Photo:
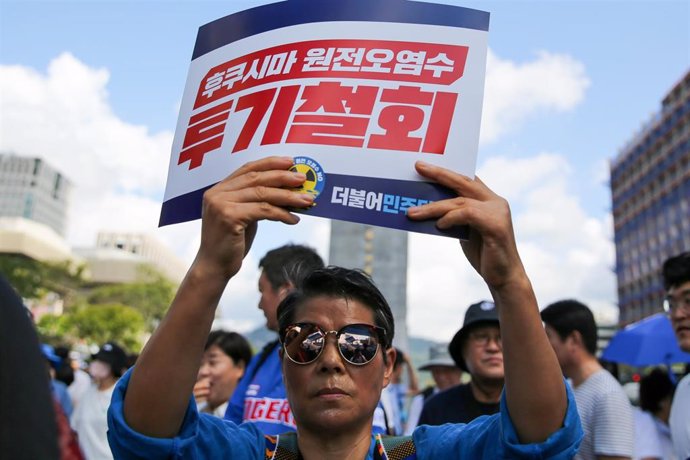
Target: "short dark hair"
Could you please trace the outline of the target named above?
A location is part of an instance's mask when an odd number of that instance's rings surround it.
[[[586,349],[592,356],[596,355],[598,334],[595,320],[591,310],[584,304],[576,300],[569,299],[553,303],[546,307],[541,313],[541,317],[544,322],[556,331],[562,340],[564,340],[575,331],[578,331],[582,337]]]
[[[238,333],[221,330],[214,330],[209,335],[204,350],[208,350],[212,346],[216,345],[228,356],[233,360],[236,365],[242,363],[245,369],[252,357],[252,351],[249,343],[244,336]]]
[[[664,287],[667,291],[672,287],[677,286],[685,282],[690,281],[690,251],[687,251],[669,258],[663,263],[662,272]]]
[[[640,380],[639,393],[639,400],[641,409],[653,414],[660,410],[660,402],[664,399],[668,397],[672,398],[675,388],[667,372],[660,368],[654,368],[651,372]]]
[[[300,287],[289,294],[279,305],[277,311],[277,316],[280,332],[293,323],[296,308],[311,298],[322,296],[357,300],[372,310],[375,324],[385,330],[385,341],[382,345],[385,350],[391,347],[394,335],[394,320],[390,307],[385,298],[367,274],[360,270],[330,266],[315,270],[305,277]]]
[[[394,363],[394,369],[396,369],[401,365],[404,363],[404,356],[403,352],[400,348],[396,347],[394,347],[396,352],[396,357]]]
[[[61,358],[62,362],[56,367],[55,372],[55,378],[60,381],[64,383],[68,386],[72,384],[74,380],[74,372],[71,365],[71,359],[69,356],[70,349],[68,347],[60,345],[62,346],[56,346],[54,350],[55,354]]]
[[[273,289],[277,289],[288,283],[292,283],[296,288],[300,285],[307,274],[316,269],[324,267],[324,262],[314,249],[301,245],[289,244],[274,249],[267,252],[259,262],[259,266],[268,279]]]

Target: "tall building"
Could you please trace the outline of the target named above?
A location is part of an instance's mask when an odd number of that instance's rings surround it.
[[[664,294],[660,273],[663,262],[668,257],[690,249],[690,71],[663,98],[661,109],[622,149],[610,165],[612,200],[616,254],[616,268],[620,324],[627,324],[641,319],[653,313],[661,311]]]
[[[68,201],[72,185],[62,174],[42,159],[33,157],[22,157],[6,153],[0,153],[0,217],[17,217],[27,219],[47,225],[60,235],[64,236],[66,230]]]
[[[407,315],[407,266],[408,236],[407,232],[334,220],[331,224],[331,232],[329,256],[329,264],[352,268],[362,269],[371,276],[391,306],[395,322],[395,345],[404,350],[409,350],[406,319]]]

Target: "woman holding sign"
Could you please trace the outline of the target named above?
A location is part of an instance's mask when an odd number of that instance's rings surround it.
[[[282,350],[281,357],[287,394],[297,427],[297,434],[265,437],[249,423],[237,425],[197,413],[190,395],[218,301],[227,284],[239,270],[257,230],[258,221],[266,219],[295,225],[300,219],[288,210],[312,205],[313,196],[289,191],[306,181],[304,174],[287,171],[292,165],[292,158],[273,157],[246,164],[204,194],[201,247],[164,320],[148,343],[137,364],[119,383],[109,411],[109,439],[115,458],[225,458],[252,459],[275,458],[333,459],[570,458],[576,452],[582,433],[574,401],[544,332],[532,287],[517,252],[508,204],[478,179],[473,180],[446,169],[418,162],[416,172],[457,192],[457,197],[409,209],[408,217],[417,220],[434,219],[440,229],[469,224],[472,234],[461,246],[469,261],[487,283],[499,310],[505,361],[505,385],[500,414],[475,420],[468,425],[420,426],[407,438],[382,438],[371,435],[373,413],[383,388],[389,383],[395,355],[392,343],[394,328],[390,307],[368,277],[360,272],[333,267],[315,271],[304,283],[303,288],[284,299],[278,312]]]

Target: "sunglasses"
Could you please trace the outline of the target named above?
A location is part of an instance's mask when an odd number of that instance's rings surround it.
[[[336,337],[339,352],[343,359],[353,365],[362,366],[373,360],[377,353],[381,343],[386,343],[384,329],[380,327],[366,324],[353,324],[347,325],[337,331],[325,331],[315,324],[309,323],[298,323],[285,327],[280,335],[285,354],[291,361],[297,364],[308,364],[314,362],[321,354],[325,347],[327,335],[334,333]]]

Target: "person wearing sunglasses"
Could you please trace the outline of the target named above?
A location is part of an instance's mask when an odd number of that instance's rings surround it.
[[[684,351],[690,353],[690,250],[667,259],[663,264],[662,271],[663,282],[666,295],[664,307],[669,317],[680,348]],[[671,431],[671,437],[678,459],[685,459],[690,458],[690,375],[686,375],[677,385],[672,404],[669,422]]]
[[[265,434],[274,435],[295,430],[294,420],[290,412],[283,381],[279,355],[280,344],[276,337],[265,345],[250,361],[243,376],[228,403],[224,418],[238,424],[249,421],[253,422]],[[290,291],[300,284],[303,277],[312,270],[324,266],[322,259],[313,249],[302,245],[286,244],[267,252],[259,261],[261,272],[258,282],[260,297],[258,306],[265,316],[267,330],[278,333],[276,312],[279,304]],[[269,407],[274,407],[271,411],[264,410]]]
[[[299,290],[287,296],[279,306],[278,320],[281,342],[280,358],[287,395],[297,429],[295,434],[264,436],[252,423],[235,424],[198,413],[191,394],[206,338],[214,317],[215,309],[228,281],[236,275],[257,231],[257,223],[265,218],[295,225],[300,219],[289,210],[313,205],[313,196],[291,192],[307,179],[303,174],[288,171],[294,161],[288,157],[270,157],[248,163],[204,193],[201,246],[164,320],[144,348],[137,365],[119,383],[109,410],[109,438],[115,458],[324,459],[382,459],[571,458],[578,448],[582,432],[573,398],[544,332],[534,293],[517,251],[508,204],[480,181],[422,162],[415,163],[417,173],[456,192],[459,196],[408,209],[408,217],[415,220],[434,220],[440,229],[469,224],[470,236],[461,245],[469,261],[487,283],[499,311],[505,366],[505,386],[499,414],[480,418],[467,425],[420,426],[407,438],[386,438],[372,434],[373,415],[383,388],[390,382],[395,354],[393,346],[394,326],[390,307],[369,278],[360,272],[334,267],[311,272]]]

